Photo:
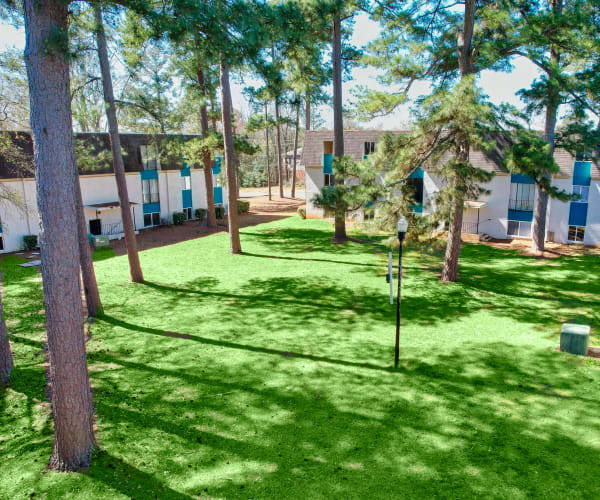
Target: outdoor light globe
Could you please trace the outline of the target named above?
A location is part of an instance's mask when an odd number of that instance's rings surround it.
[[[397,227],[398,233],[399,233],[403,234],[407,232],[408,226],[408,222],[404,216],[403,215],[399,221],[398,220]]]

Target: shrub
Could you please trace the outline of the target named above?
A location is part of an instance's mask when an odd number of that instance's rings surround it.
[[[237,200],[237,204],[238,214],[241,214],[246,213],[249,211],[249,207],[250,205],[249,201],[241,200]]]
[[[195,219],[199,221],[203,221],[206,217],[207,213],[207,210],[203,208],[199,208],[194,211],[195,216]]]
[[[38,246],[38,237],[35,235],[26,235],[23,237],[25,250],[33,250],[37,248]]]
[[[174,213],[173,214],[173,224],[176,225],[183,225],[186,219],[185,213],[181,212],[176,212]]]
[[[224,217],[225,213],[225,208],[222,206],[215,206],[215,211],[216,217],[217,219],[221,219]]]
[[[303,219],[306,219],[306,212],[305,208],[299,207],[297,213],[298,211],[298,215]]]

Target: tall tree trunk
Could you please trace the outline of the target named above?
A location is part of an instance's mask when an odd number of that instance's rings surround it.
[[[277,152],[278,169],[279,187],[280,198],[284,198],[283,183],[283,161],[282,157],[281,134],[280,120],[279,109],[279,99],[275,97],[275,106],[276,128]]]
[[[307,92],[305,100],[305,129],[306,131],[311,130],[311,107],[310,96],[308,92]]]
[[[294,152],[292,172],[292,177],[291,198],[293,199],[295,198],[296,184],[296,175],[297,159],[296,159],[298,147],[299,130],[300,114],[300,101],[297,102],[296,109],[296,117],[294,139]]]
[[[270,161],[269,152],[269,133],[268,120],[267,105],[265,102],[265,125],[266,147],[266,158],[267,174],[268,192],[268,196],[270,201],[272,200],[271,179]]]
[[[118,193],[122,220],[131,278],[132,282],[142,283],[144,279],[140,263],[133,219],[130,206],[118,127],[110,66],[105,33],[103,25],[101,8],[99,4],[93,3],[96,25],[96,37],[106,111],[114,169]]]
[[[73,167],[75,195],[77,206],[77,220],[78,230],[79,252],[82,282],[85,296],[88,316],[94,318],[102,311],[102,306],[100,297],[94,268],[93,261],[84,214],[84,209],[77,165],[76,162]]]
[[[464,204],[464,182],[456,172],[453,181],[453,202],[450,215],[450,223],[445,256],[441,279],[447,282],[455,282],[458,277],[458,270],[461,247],[461,239]],[[473,64],[472,41],[475,17],[475,0],[466,0],[464,9],[463,28],[458,34],[457,43],[458,59],[461,78],[465,78],[473,73]],[[463,164],[469,162],[470,144],[468,137],[464,136],[457,139],[456,150],[456,157]]]
[[[338,15],[333,21],[332,61],[333,77],[333,103],[334,125],[334,158],[341,159],[344,155],[343,120],[342,92],[341,39],[341,20]],[[335,226],[334,241],[341,242],[347,240],[345,221],[345,203],[339,197],[336,201],[335,218]],[[343,177],[339,178],[334,176],[334,183],[337,185],[343,185],[344,181]]]
[[[537,196],[533,221],[532,234],[532,251],[539,253],[543,253],[545,249],[546,219],[549,196],[548,192],[538,184],[536,188]],[[549,154],[553,156],[555,148],[555,132],[559,102],[559,96],[557,91],[553,95],[549,97],[546,109],[544,139],[549,143]]]
[[[10,381],[11,374],[13,366],[13,358],[8,337],[6,326],[4,320],[2,298],[0,293],[0,387],[7,385]]]
[[[225,161],[226,165],[228,190],[228,221],[230,241],[230,252],[236,254],[242,253],[239,232],[239,226],[237,208],[236,185],[235,168],[236,164],[233,140],[233,136],[231,112],[231,94],[229,78],[229,69],[227,63],[221,58],[220,69],[220,82],[222,97],[221,103]]]
[[[206,192],[207,208],[207,221],[208,227],[216,228],[217,224],[214,203],[213,178],[212,171],[211,150],[205,145],[202,148],[202,154],[204,169],[204,175]],[[208,114],[206,102],[208,95],[203,69],[199,69],[197,74],[198,82],[202,93],[203,101],[200,110],[200,121],[202,138],[205,142],[209,134],[209,127]]]
[[[25,57],[29,84],[30,106],[30,120],[32,131],[38,208],[41,216],[41,228],[40,241],[48,349],[52,376],[52,409],[54,420],[54,443],[49,465],[50,469],[75,471],[90,464],[92,450],[95,446],[93,430],[93,403],[87,368],[79,277],[79,248],[77,218],[77,202],[75,194],[73,169],[76,162],[71,118],[68,56],[47,42],[56,39],[56,33],[68,33],[68,4],[61,0],[24,0],[26,40]]]
[[[537,253],[543,254],[545,249],[546,221],[549,196],[548,192],[538,184],[536,188],[537,194],[537,200],[535,206],[532,231],[532,250]],[[553,157],[555,148],[555,133],[558,109],[560,104],[560,94],[552,79],[552,75],[547,75],[550,82],[548,89],[548,97],[546,107],[546,112],[544,132],[544,139],[549,143],[549,154]],[[551,0],[550,6],[555,16],[561,15],[563,8],[563,0]],[[551,68],[558,68],[560,64],[560,54],[555,48],[551,48]]]

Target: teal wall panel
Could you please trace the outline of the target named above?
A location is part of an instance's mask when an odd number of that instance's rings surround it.
[[[182,190],[182,207],[185,208],[192,207],[192,194],[191,190]]]
[[[587,220],[587,215],[588,203],[571,203],[570,206],[569,221],[569,225],[582,226],[586,226]]]
[[[573,185],[589,186],[591,183],[591,161],[576,161],[574,164],[573,181]]]
[[[147,204],[143,204],[143,213],[145,214],[149,213],[160,212],[160,203],[149,203]]]
[[[327,174],[331,174],[333,173],[333,169],[332,164],[333,166],[333,155],[329,154],[324,154],[323,157],[323,172]]]

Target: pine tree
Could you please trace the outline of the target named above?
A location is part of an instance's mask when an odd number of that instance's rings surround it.
[[[95,444],[93,432],[93,405],[86,362],[85,344],[82,320],[82,305],[79,284],[79,262],[76,191],[74,185],[75,154],[71,121],[68,52],[68,4],[60,0],[50,0],[42,3],[31,0],[24,0],[26,39],[25,59],[28,73],[32,133],[34,142],[34,155],[38,204],[42,222],[41,245],[42,271],[46,317],[46,329],[52,376],[52,409],[54,420],[54,446],[49,468],[59,470],[76,470],[89,464]]]
[[[530,88],[522,90],[521,94],[530,114],[544,112],[544,128],[543,137],[547,144],[547,153],[551,159],[559,140],[568,149],[572,149],[574,139],[591,133],[593,128],[585,127],[585,114],[589,112],[599,115],[600,109],[594,101],[600,90],[600,85],[596,73],[600,40],[597,15],[600,5],[597,1],[579,0],[522,1],[516,0],[511,3],[518,16],[514,23],[520,35],[520,45],[511,54],[526,57],[542,71],[542,76],[534,81]],[[537,192],[532,231],[532,248],[535,252],[544,253],[548,199],[557,195],[551,188],[551,175],[557,172],[557,167],[553,167],[553,161],[548,159],[542,163],[549,169],[540,168],[535,176]],[[579,126],[566,128],[561,134],[557,134],[557,118],[561,106],[579,122]]]
[[[456,86],[457,93],[466,92],[465,85],[474,85],[473,76],[484,69],[502,70],[507,68],[511,51],[520,45],[512,32],[504,28],[512,19],[510,10],[504,2],[465,0],[458,9],[456,2],[443,0],[433,3],[416,1],[400,2],[376,2],[372,16],[382,24],[383,29],[378,39],[370,45],[368,56],[364,59],[365,63],[383,70],[382,80],[386,83],[400,85],[401,89],[396,92],[381,92],[364,89],[361,110],[365,115],[372,116],[388,114],[406,101],[406,94],[416,81],[428,81],[432,87],[432,96]],[[454,147],[452,153],[456,156],[446,179],[451,187],[452,198],[447,200],[449,204],[449,230],[442,277],[443,281],[455,281],[458,275],[464,198],[472,181],[478,177],[470,164],[469,155],[474,138],[468,133],[454,135]],[[467,95],[476,96],[474,87]],[[476,100],[466,104],[476,105]]]
[[[131,211],[122,154],[112,81],[107,45],[102,16],[102,10],[100,5],[96,3],[93,5],[96,27],[96,38],[98,53],[102,76],[102,81],[111,148],[113,159],[113,164],[117,186],[119,201],[130,271],[131,280],[136,283],[142,283],[144,279],[139,258],[133,218]]]

